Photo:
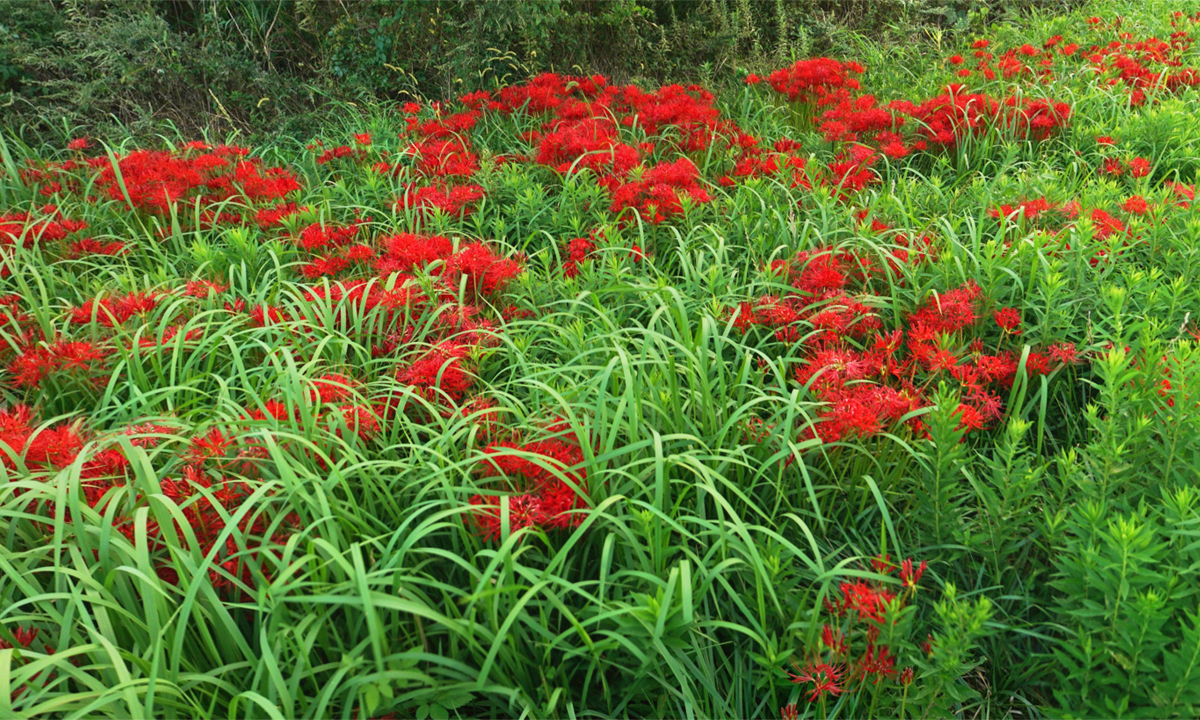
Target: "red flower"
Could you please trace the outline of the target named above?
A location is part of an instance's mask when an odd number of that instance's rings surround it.
[[[843,63],[832,59],[823,57],[798,61],[791,66],[773,72],[767,79],[770,85],[778,92],[787,96],[789,101],[804,103],[814,102],[837,89],[859,89],[859,81],[850,74],[862,74],[863,67],[854,62]]]
[[[885,606],[895,598],[894,594],[883,588],[859,580],[854,582],[844,582],[839,586],[843,596],[840,606],[844,611],[856,611],[858,620],[870,620],[874,622],[882,622]]]
[[[1128,198],[1122,206],[1124,210],[1132,214],[1137,215],[1145,214],[1148,210],[1148,206],[1146,200],[1140,196],[1136,195]]]
[[[911,557],[903,561],[901,569],[900,578],[903,585],[907,587],[912,588],[916,586],[927,567],[927,562],[923,559],[915,571]]]
[[[568,245],[567,259],[563,263],[563,272],[566,277],[574,277],[578,276],[580,271],[579,264],[587,260],[589,255],[595,248],[595,244],[590,237],[588,238],[576,238],[571,240]]]
[[[872,674],[876,676],[872,683],[877,684],[880,680],[894,676],[896,672],[894,668],[895,657],[891,655],[888,646],[881,646],[877,648],[873,645],[868,645],[867,650],[859,661],[858,674],[864,681],[867,676]]]
[[[1099,239],[1106,239],[1115,233],[1119,233],[1124,232],[1126,228],[1122,222],[1102,210],[1098,208],[1092,211],[1091,215],[1091,219],[1095,232],[1095,236]]]
[[[430,349],[397,374],[398,381],[413,388],[421,395],[432,401],[443,397],[456,402],[473,386],[473,378],[463,370],[462,361],[468,351],[466,347],[447,341]]]
[[[1050,358],[1064,365],[1072,365],[1078,363],[1078,352],[1074,343],[1063,343],[1050,346],[1048,353]]]
[[[1019,335],[1023,332],[1020,328],[1022,320],[1020,311],[1014,308],[1000,308],[993,313],[993,317],[997,325],[1008,334]]]
[[[1144,177],[1150,174],[1151,170],[1151,165],[1149,161],[1141,157],[1137,157],[1129,162],[1129,167],[1130,173],[1133,177],[1138,178]]]
[[[822,661],[810,661],[798,674],[788,673],[793,683],[797,684],[812,683],[814,687],[807,698],[809,702],[815,702],[827,695],[834,696],[840,695],[844,689],[840,684],[843,671],[841,667],[829,664]]]
[[[552,439],[521,445],[510,442],[491,443],[485,450],[486,461],[481,465],[483,477],[505,476],[524,493],[508,497],[510,528],[514,531],[524,527],[547,529],[565,529],[579,526],[583,522],[586,503],[582,493],[586,488],[586,471],[578,468],[583,462],[583,452],[577,445],[562,440]],[[500,498],[496,496],[475,495],[469,502],[475,508],[474,521],[478,530],[485,538],[496,539],[501,535]]]
[[[824,625],[822,629],[822,643],[834,653],[838,657],[845,655],[847,651],[847,644],[846,639],[841,630],[837,630],[828,625]]]

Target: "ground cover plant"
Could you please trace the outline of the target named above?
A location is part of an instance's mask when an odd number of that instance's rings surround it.
[[[864,44],[858,57],[802,58],[718,94],[697,85],[639,87],[592,75],[548,74],[456,98],[355,111],[315,139],[164,138],[157,145],[73,136],[40,145],[9,131],[0,145],[0,468],[0,714],[6,717],[702,717],[1193,716],[1200,699],[1200,612],[1196,590],[1200,520],[1200,219],[1196,214],[1200,13],[1167,6],[1096,5],[1063,15],[1035,16],[899,60]]]

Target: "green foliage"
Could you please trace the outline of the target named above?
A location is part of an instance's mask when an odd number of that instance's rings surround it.
[[[1058,682],[1055,696],[1064,717],[1161,717],[1169,715],[1192,716],[1200,702],[1200,629],[1193,569],[1200,560],[1196,539],[1200,518],[1196,488],[1185,487],[1125,512],[1112,513],[1110,504],[1102,500],[1086,500],[1071,512],[1065,528],[1073,536],[1065,545],[1053,586],[1059,593],[1057,607],[1067,638],[1054,652]]]

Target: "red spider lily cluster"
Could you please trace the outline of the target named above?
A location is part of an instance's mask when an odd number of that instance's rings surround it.
[[[336,328],[370,344],[374,357],[405,355],[395,371],[396,380],[430,402],[460,402],[475,385],[469,366],[476,349],[495,344],[501,331],[500,320],[513,317],[514,310],[506,307],[499,318],[488,308],[501,300],[506,286],[523,270],[520,261],[497,254],[491,246],[481,243],[456,244],[446,236],[399,233],[352,246],[368,249],[356,261],[369,265],[374,278],[347,279],[309,289],[306,300],[332,303],[335,312],[311,318],[294,318],[281,308],[258,308],[257,324],[277,324],[303,319],[310,323],[334,322]],[[314,230],[316,236],[342,238],[343,246],[359,236],[357,226]],[[376,408],[383,417],[396,410],[402,399],[394,397]],[[374,317],[366,332],[354,318],[356,312]],[[334,255],[316,259],[314,263],[345,258]],[[414,327],[424,327],[423,337],[414,338]],[[348,270],[349,262],[337,271]]]
[[[587,237],[575,238],[569,241],[565,248],[565,258],[562,264],[563,276],[570,278],[577,277],[581,271],[581,264],[590,261],[592,255],[597,249],[599,241],[605,240],[604,232],[597,230],[592,230]],[[645,259],[645,254],[641,247],[636,243],[628,250],[628,258],[635,263],[640,262]]]
[[[1112,178],[1125,177],[1136,180],[1149,176],[1154,168],[1148,159],[1123,153],[1116,149],[1120,143],[1111,136],[1098,136],[1095,138],[1101,162],[1098,172],[1100,175]]]
[[[785,295],[765,296],[752,303],[743,303],[731,312],[732,322],[746,333],[758,327],[771,330],[775,340],[795,347],[801,355],[792,377],[823,403],[818,422],[805,428],[804,435],[828,442],[873,436],[905,426],[918,438],[927,434],[918,411],[930,405],[928,390],[943,382],[957,388],[962,400],[959,410],[961,426],[968,431],[984,430],[1003,415],[1001,392],[1011,386],[1022,365],[1021,353],[1008,344],[1021,333],[1019,310],[1000,307],[994,317],[1000,336],[989,333],[983,321],[981,289],[972,283],[931,295],[917,308],[903,317],[900,328],[887,329],[876,309],[883,299],[871,292],[871,278],[886,273],[873,259],[845,250],[822,249],[801,252],[789,261],[777,261],[771,270],[793,290]],[[1032,375],[1043,375],[1079,359],[1073,345],[1065,344],[1027,353],[1023,370]],[[918,262],[921,254],[904,259]]]
[[[1047,252],[1053,256],[1059,248],[1070,250],[1071,243],[1059,239],[1078,227],[1080,218],[1090,222],[1092,238],[1112,242],[1121,240],[1115,255],[1122,255],[1127,248],[1138,243],[1140,236],[1133,230],[1138,221],[1158,221],[1175,209],[1190,209],[1195,190],[1193,186],[1167,181],[1163,184],[1175,197],[1175,201],[1155,204],[1139,194],[1130,195],[1121,205],[1110,211],[1097,207],[1084,214],[1080,202],[1074,200],[1059,204],[1044,197],[1020,200],[1015,204],[1006,203],[988,210],[990,216],[999,220],[1004,232],[1005,246],[1009,247],[1018,234],[1035,230],[1047,244]],[[1093,253],[1088,262],[1094,267],[1109,258],[1109,250],[1099,249]],[[1138,176],[1143,177],[1150,173],[1149,163],[1145,163],[1144,169],[1139,169]]]
[[[7,631],[11,635],[12,641],[0,636],[0,650],[11,649],[18,650],[13,655],[12,661],[13,665],[19,665],[36,660],[26,655],[24,651],[37,652],[35,644],[40,633],[40,628],[20,624]],[[10,701],[15,701],[23,695],[29,688],[29,684],[36,683],[43,686],[50,683],[56,674],[52,671],[47,670],[33,674],[28,683],[17,686],[10,694]],[[45,655],[54,655],[57,649],[43,638],[41,644],[41,653]],[[80,659],[72,657],[72,663],[78,665]]]
[[[102,155],[28,167],[22,174],[24,181],[46,195],[77,194],[87,187],[126,207],[154,215],[167,216],[175,208],[182,223],[191,220],[186,206],[200,210],[202,226],[241,223],[244,219],[243,210],[279,201],[301,188],[295,176],[285,168],[264,166],[258,158],[250,157],[248,148],[225,145],[212,147],[202,142],[190,142],[175,150],[136,150],[124,155]],[[221,203],[222,211],[214,212],[211,207]]]
[[[181,342],[194,343],[203,337],[203,329],[186,327],[187,320],[203,308],[187,288],[172,292],[138,291],[111,295],[87,301],[80,306],[67,308],[68,327],[79,328],[78,336],[68,335],[62,330],[48,336],[30,314],[21,308],[22,300],[18,295],[3,298],[0,320],[12,339],[0,354],[5,363],[6,380],[14,389],[37,390],[50,377],[67,384],[81,383],[85,386],[102,384],[110,371],[109,361],[126,353],[160,351]],[[159,332],[150,327],[147,317],[157,309],[164,295],[177,295],[189,300],[182,304],[174,322]],[[209,283],[210,289],[221,286]]]
[[[900,99],[882,105],[873,94],[859,93],[860,82],[849,74],[862,72],[863,68],[855,63],[841,63],[826,57],[798,62],[771,75],[769,81],[772,88],[800,107],[803,122],[814,112],[820,113],[810,118],[828,142],[835,143],[865,143],[894,159],[936,148],[953,148],[966,137],[997,127],[1006,129],[1016,136],[1044,140],[1067,123],[1071,112],[1068,104],[1012,95],[1000,99],[970,91],[962,84],[948,84],[941,95],[919,102]]]
[[[1117,32],[1116,38],[1103,45],[1092,45],[1083,53],[1097,76],[1097,82],[1112,86],[1122,85],[1127,90],[1130,104],[1137,106],[1145,104],[1148,96],[1153,96],[1161,91],[1173,93],[1183,88],[1200,85],[1200,70],[1183,66],[1183,60],[1194,42],[1191,36],[1183,31],[1172,32],[1167,40],[1151,37],[1136,41],[1128,32]],[[1109,28],[1117,31],[1119,24]],[[1101,24],[1092,24],[1099,29]]]
[[[808,653],[809,661],[788,674],[793,683],[804,685],[808,691],[807,700],[812,703],[850,691],[887,682],[912,683],[911,667],[898,675],[896,667],[898,658],[891,647],[880,642],[882,630],[898,622],[905,608],[915,599],[920,581],[927,567],[925,560],[918,564],[908,558],[898,566],[886,555],[872,559],[872,570],[884,576],[898,575],[899,587],[879,581],[862,579],[841,582],[836,600],[826,599],[824,608],[832,623],[823,624],[819,648]],[[783,708],[783,717],[796,714],[793,706]]]
[[[859,80],[854,75],[861,75],[865,69],[855,61],[843,62],[824,57],[798,61],[789,67],[779,69],[768,75],[767,82],[773,90],[787,97],[789,102],[804,104],[817,103],[840,90],[856,90],[860,88]],[[757,84],[757,78],[750,83]]]
[[[523,135],[532,150],[526,155],[500,155],[495,162],[532,162],[550,167],[565,175],[587,171],[610,193],[610,210],[623,225],[635,216],[652,223],[662,223],[681,214],[686,204],[704,204],[713,201],[706,181],[691,158],[714,150],[727,160],[732,171],[717,180],[726,186],[744,178],[790,173],[793,186],[813,186],[805,170],[808,161],[798,155],[799,145],[789,141],[777,142],[773,152],[760,146],[760,141],[720,114],[710,93],[697,86],[668,85],[650,93],[632,85],[611,85],[602,76],[578,77],[544,74],[520,85],[505,88],[495,93],[480,91],[458,99],[467,110],[455,113],[439,107],[437,119],[425,121],[409,117],[409,133],[423,137],[456,138],[456,144],[438,144],[437,148],[451,147],[453,156],[464,159],[465,168],[475,167],[467,144],[458,136],[470,130],[486,112],[546,118],[541,126]],[[410,185],[401,206],[418,208],[422,203],[447,204],[453,213],[460,210],[454,191],[470,202],[474,186],[442,187]],[[845,184],[846,178],[870,164],[864,157],[844,158],[848,167],[823,174],[822,182],[832,185]],[[853,179],[861,189],[873,176]]]
[[[12,271],[11,264],[18,246],[26,250],[37,248],[42,252],[55,256],[69,258],[92,254],[116,255],[124,252],[125,244],[118,241],[103,242],[77,236],[88,227],[85,222],[64,217],[56,205],[49,204],[38,208],[36,212],[12,212],[0,214],[0,277],[8,277]]]
[[[226,312],[254,327],[269,327],[300,339],[316,326],[329,323],[367,343],[376,357],[398,356],[393,378],[425,402],[417,408],[396,392],[370,400],[361,381],[331,372],[314,381],[305,415],[338,437],[371,441],[394,412],[482,415],[490,402],[476,395],[472,366],[480,349],[496,343],[504,318],[518,314],[507,307],[499,317],[490,309],[522,267],[520,261],[500,255],[484,243],[457,243],[443,236],[403,233],[370,239],[367,220],[349,225],[313,224],[299,230],[292,239],[298,248],[318,255],[305,269],[305,277],[319,277],[306,268],[343,257],[348,249],[365,248],[356,267],[341,267],[339,272],[371,275],[308,288],[298,308],[264,305],[247,306],[243,299],[226,299],[230,288],[216,281],[196,280],[179,289],[108,294],[67,309],[65,328],[79,328],[81,339],[45,336],[14,295],[0,303],[10,335],[24,339],[6,362],[7,382],[19,390],[36,390],[52,377],[59,383],[97,385],[109,381],[117,356],[200,340],[200,329],[184,329],[195,312]],[[249,474],[264,449],[237,439],[257,422],[299,422],[302,408],[269,398],[244,412],[245,427],[222,429],[191,439],[180,477],[163,480],[163,493],[183,507],[201,552],[214,558],[213,582],[224,587],[233,579],[248,586],[258,550],[236,547],[224,525],[250,495],[250,485],[224,476],[230,469]],[[35,433],[26,410],[6,419],[5,443],[24,452],[24,468],[51,473],[74,461],[84,438],[66,425]],[[579,509],[582,501],[565,485],[528,472],[520,523],[566,528],[578,524],[575,518],[560,518],[564,508]],[[88,501],[100,511],[114,488],[123,487],[128,461],[117,451],[106,451],[90,461],[83,474]],[[176,315],[161,336],[145,331],[169,304]],[[264,536],[266,517],[258,516],[237,531],[245,537]],[[491,511],[488,499],[474,499],[483,528]],[[151,528],[152,550],[167,552],[158,530]],[[554,442],[537,444],[529,451],[554,454]],[[308,313],[308,307],[330,304],[333,312]],[[164,562],[159,573],[174,582],[173,569]],[[116,529],[129,535],[134,525],[121,520]],[[356,313],[374,317],[371,323],[356,322]]]
[[[504,303],[505,289],[522,270],[523,257],[505,257],[496,245],[433,234],[437,212],[461,220],[484,207],[483,175],[507,163],[534,163],[560,175],[592,177],[605,192],[612,225],[671,222],[693,205],[715,204],[715,188],[769,177],[803,189],[825,186],[846,202],[878,180],[884,158],[947,150],[996,127],[1016,137],[1045,141],[1070,121],[1067,104],[1002,90],[993,95],[951,83],[933,98],[883,101],[862,90],[859,64],[818,57],[778,70],[765,80],[772,90],[800,106],[834,148],[827,164],[805,156],[795,140],[763,141],[721,115],[712,94],[697,86],[670,85],[650,91],[592,76],[541,75],[522,84],[427,106],[405,106],[406,128],[390,152],[385,141],[360,132],[349,145],[311,147],[322,173],[370,173],[394,190],[394,206],[412,232],[381,231],[372,217],[319,218],[291,196],[301,187],[289,169],[266,166],[244,148],[191,143],[173,150],[90,156],[87,139],[71,142],[68,160],[27,165],[21,177],[40,197],[73,197],[145,215],[161,225],[168,216],[196,229],[243,225],[285,245],[305,286],[296,305],[249,304],[216,280],[195,279],[182,288],[109,291],[62,311],[59,325],[37,323],[22,297],[0,297],[0,319],[11,341],[3,348],[4,382],[16,392],[49,391],[72,384],[92,389],[107,381],[126,355],[196,344],[204,338],[188,322],[200,313],[221,313],[296,340],[329,323],[381,359],[390,358],[388,395],[371,395],[372,379],[330,372],[313,381],[307,414],[346,442],[374,440],[397,413],[470,417],[488,443],[476,473],[491,489],[470,499],[475,527],[484,538],[499,539],[503,530],[577,528],[588,504],[582,447],[563,438],[526,441],[503,427],[476,377],[482,357],[518,311]],[[997,307],[974,283],[923,293],[915,307],[886,320],[883,278],[897,280],[927,257],[933,238],[903,234],[874,219],[868,232],[889,234],[890,250],[880,255],[824,246],[800,252],[769,268],[783,291],[741,303],[728,317],[737,328],[786,345],[796,359],[789,376],[822,403],[817,424],[805,426],[801,437],[835,442],[903,431],[922,438],[931,388],[945,384],[958,392],[960,427],[969,432],[989,428],[1004,415],[1002,397],[1020,372],[1042,376],[1081,360],[1069,342],[1021,352],[1024,316],[1020,307]],[[231,439],[257,423],[295,422],[302,408],[271,398],[245,410],[244,422],[192,438],[162,492],[184,507],[202,552],[222,568],[212,581],[247,583],[255,551],[220,540],[228,521],[250,496],[250,485],[229,479],[235,471],[252,474],[263,450]],[[1195,84],[1195,72],[1181,64],[1192,39],[1180,31],[1167,40],[1122,38],[1084,51],[1059,37],[993,54],[986,40],[973,44],[974,64],[959,54],[947,62],[959,76],[996,80],[1049,79],[1063,63],[1089,62],[1105,82],[1128,86],[1132,99]],[[1027,197],[988,210],[1007,239],[1030,227],[1050,237],[1085,221],[1097,239],[1122,241],[1168,206],[1191,208],[1195,187],[1168,181],[1174,202],[1160,203],[1139,183],[1131,182],[1131,195],[1118,207],[1084,209],[1080,203]],[[34,249],[55,260],[129,252],[124,241],[83,237],[88,226],[49,206],[0,215],[0,257]],[[11,409],[0,419],[25,468],[50,474],[75,460],[86,436],[74,425],[35,430],[28,409]],[[817,695],[832,695],[850,676],[893,676],[886,648],[871,648],[852,663],[811,666],[802,673]],[[522,153],[494,155],[472,143],[477,124],[495,116],[516,116],[529,127]],[[84,488],[94,508],[121,488],[128,461],[115,449],[88,461]],[[1119,153],[1117,140],[1097,137],[1100,174],[1134,181],[1154,173],[1149,160]],[[562,272],[577,277],[606,238],[598,230],[566,242]],[[270,543],[291,521],[259,518],[237,531]],[[856,609],[893,599],[882,586],[854,589]],[[748,423],[747,436],[765,442],[773,430],[757,417]],[[161,533],[152,548],[166,553]],[[1095,22],[1096,33],[1117,29]]]
[[[1060,34],[1046,39],[1040,47],[1028,44],[1006,50],[997,55],[989,50],[990,42],[981,38],[972,44],[974,64],[971,68],[961,54],[947,58],[959,78],[980,77],[987,81],[1030,78],[1047,84],[1055,75],[1084,68],[1094,76],[1096,83],[1108,87],[1121,86],[1126,90],[1129,102],[1135,106],[1144,105],[1147,99],[1164,92],[1171,93],[1200,84],[1200,71],[1184,65],[1184,60],[1194,41],[1183,29],[1172,33],[1166,40],[1150,37],[1139,40],[1122,30],[1119,17],[1108,23],[1099,18],[1091,18],[1089,24],[1093,33],[1111,37],[1107,42],[1096,42],[1085,48],[1078,43],[1066,42]]]
[[[628,210],[655,224],[682,213],[683,202],[706,203],[712,201],[693,162],[685,158],[647,165],[648,155],[671,149],[682,152],[699,152],[719,141],[726,149],[749,140],[734,123],[721,119],[712,95],[698,86],[669,85],[648,93],[635,86],[610,85],[601,75],[582,78],[545,74],[519,86],[506,88],[494,96],[480,92],[463,100],[495,112],[550,116],[541,128],[526,136],[534,150],[529,159],[567,174],[590,170],[612,196],[611,211],[621,217]]]
[[[283,543],[298,519],[293,515],[271,511],[265,506],[254,512],[243,512],[243,506],[256,492],[247,480],[229,477],[235,471],[240,478],[257,477],[267,449],[244,437],[246,427],[227,432],[216,428],[191,438],[170,457],[175,470],[160,482],[160,492],[177,505],[185,522],[174,520],[169,531],[152,519],[145,524],[146,544],[156,559],[156,570],[160,578],[177,585],[180,580],[170,555],[174,550],[195,551],[209,563],[208,577],[213,587],[239,596],[254,584],[254,569],[265,561],[264,555]],[[86,443],[103,440],[108,447],[84,458],[79,472],[84,502],[112,522],[112,527],[134,543],[140,530],[132,511],[146,502],[138,493],[130,494],[131,463],[114,436],[99,436],[85,431],[76,423],[63,423],[41,428],[28,406],[18,405],[0,412],[0,444],[9,450],[0,459],[8,470],[21,469],[47,478],[79,460]],[[174,427],[152,424],[128,426],[119,432],[134,446],[150,449],[178,431]],[[56,512],[53,500],[34,500],[30,511],[52,518]]]
[[[581,467],[584,460],[583,451],[577,443],[563,437],[560,431],[557,437],[523,444],[517,440],[502,440],[490,443],[485,449],[478,466],[480,478],[502,478],[508,485],[509,495],[475,495],[469,501],[475,510],[473,520],[480,535],[485,538],[500,539],[503,529],[505,508],[511,533],[526,528],[542,531],[579,527],[586,512],[587,472]]]

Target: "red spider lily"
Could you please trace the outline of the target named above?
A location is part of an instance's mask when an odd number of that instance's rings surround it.
[[[610,119],[589,116],[576,121],[559,121],[553,130],[542,137],[537,146],[536,162],[556,168],[559,172],[568,173],[589,169],[601,176],[608,175],[624,176],[637,165],[640,159],[638,150],[619,141],[617,126]]]
[[[85,222],[63,218],[52,204],[42,209],[48,217],[37,219],[32,213],[14,212],[0,215],[0,248],[20,243],[24,248],[32,248],[36,242],[47,243],[61,241],[69,235],[80,231],[88,227]]]
[[[178,151],[158,151],[138,150],[117,159],[116,170],[105,157],[96,158],[100,170],[96,183],[112,199],[126,203],[128,207],[159,215],[167,215],[172,205],[186,200],[204,205],[234,198],[244,198],[252,201],[279,200],[301,187],[294,176],[283,168],[262,166],[257,159],[244,159],[248,152],[243,148],[224,146],[212,148],[202,144],[191,144]],[[119,169],[121,181],[116,178]]]
[[[1119,220],[1098,208],[1093,210],[1090,217],[1093,225],[1095,237],[1102,240],[1108,238],[1113,234],[1126,232],[1125,225]]]
[[[509,496],[510,527],[515,530],[527,527],[546,529],[564,529],[578,526],[583,522],[586,503],[581,493],[586,487],[586,471],[576,468],[583,463],[583,452],[577,445],[560,440],[551,439],[522,445],[505,441],[492,443],[484,451],[485,461],[480,465],[482,477],[506,477],[523,490],[523,494]],[[501,515],[498,496],[475,495],[470,501],[475,510],[473,517],[479,533],[486,538],[497,539],[501,531]]]
[[[447,341],[430,349],[407,366],[400,369],[397,374],[397,381],[411,387],[420,395],[430,400],[436,400],[443,397],[456,402],[473,386],[474,380],[464,369],[463,361],[468,352],[468,347]]]
[[[84,257],[101,255],[108,256],[114,256],[124,254],[127,250],[125,243],[118,241],[101,242],[93,238],[83,238],[69,243],[62,254],[65,259],[78,259]]]
[[[28,347],[14,357],[6,367],[13,385],[20,388],[37,388],[43,379],[52,374],[65,372],[77,375],[87,373],[107,372],[102,361],[109,355],[109,350],[88,341],[74,341],[64,339],[53,342]]]
[[[849,89],[859,89],[859,81],[850,75],[862,74],[865,68],[854,62],[843,63],[829,58],[817,58],[795,62],[792,66],[775,71],[766,80],[775,91],[785,95],[790,102],[809,103],[815,102],[833,90],[842,88]]]
[[[1164,184],[1175,194],[1177,201],[1176,206],[1181,208],[1188,209],[1195,198],[1195,187],[1175,182],[1168,181]]]
[[[1150,174],[1152,168],[1148,160],[1140,157],[1137,157],[1130,161],[1128,165],[1131,176],[1135,178],[1141,178]]]
[[[452,216],[466,217],[473,212],[475,204],[485,196],[480,185],[465,185],[445,187],[437,186],[418,186],[410,183],[405,193],[396,203],[396,208],[414,209],[424,213],[437,211]]]
[[[95,301],[89,300],[79,307],[70,309],[71,319],[74,324],[87,325],[94,321],[101,326],[110,327],[121,324],[135,316],[145,314],[155,309],[158,302],[158,294],[151,292],[134,292],[123,296],[115,296]]]
[[[989,210],[988,214],[993,217],[1006,219],[1017,218],[1022,218],[1029,221],[1036,221],[1040,217],[1054,210],[1059,209],[1057,205],[1044,198],[1020,201],[1016,206],[1005,204]]]
[[[822,629],[822,643],[838,657],[844,656],[847,651],[847,641],[843,632],[828,625],[824,625]]]
[[[355,433],[361,440],[367,441],[378,435],[381,429],[377,413],[372,407],[356,404],[346,404],[335,407],[333,412],[324,414],[323,419],[327,420],[334,418],[335,427],[334,432],[337,437],[343,438],[342,425]]]
[[[993,318],[997,325],[1005,332],[1014,335],[1018,335],[1022,334],[1021,326],[1022,320],[1020,311],[1015,308],[1001,308],[993,312]]]
[[[521,264],[515,260],[499,256],[487,245],[480,243],[473,243],[464,246],[447,260],[444,276],[453,288],[457,288],[461,278],[466,278],[466,287],[472,298],[491,297],[502,291],[509,282],[523,271]]]
[[[795,703],[791,703],[782,707],[780,711],[781,715],[781,720],[798,720],[799,714]]]
[[[446,260],[453,252],[453,244],[449,239],[442,236],[423,236],[410,233],[402,233],[381,239],[384,251],[376,263],[378,272],[384,275],[397,272],[406,273],[418,268],[422,268],[440,260]]]
[[[653,167],[645,171],[639,179],[616,186],[610,185],[612,200],[611,211],[618,214],[630,207],[649,222],[657,223],[682,213],[682,201],[685,197],[696,203],[708,203],[712,198],[699,183],[699,171],[691,161],[684,157],[674,162]]]
[[[875,685],[881,680],[889,678],[897,674],[894,667],[895,657],[891,655],[888,646],[876,646],[870,644],[859,661],[855,675],[864,680],[869,675],[875,675],[873,682]]]
[[[587,260],[590,253],[595,250],[595,244],[592,238],[575,238],[568,243],[567,258],[563,263],[563,274],[567,277],[575,277],[579,275],[579,264]]]
[[[254,218],[255,222],[263,229],[267,229],[280,226],[283,220],[306,211],[308,207],[300,207],[294,202],[277,203],[276,205],[258,210]]]
[[[410,145],[405,152],[413,156],[417,173],[426,178],[468,178],[479,170],[479,159],[459,137],[428,137]]]
[[[130,437],[130,443],[135,446],[146,448],[156,447],[161,440],[153,435],[163,435],[172,436],[176,434],[178,428],[152,423],[144,424],[132,425],[124,429],[123,434]]]
[[[927,567],[927,561],[922,560],[919,566],[914,569],[912,558],[908,558],[903,561],[901,568],[900,579],[903,585],[908,588],[914,588],[919,582]]]
[[[314,280],[323,277],[329,277],[338,275],[350,265],[350,261],[343,257],[335,256],[319,257],[306,264],[301,267],[301,272],[304,277],[309,280]]]
[[[841,665],[833,665],[820,661],[811,661],[802,669],[798,667],[799,673],[787,673],[793,683],[798,684],[812,683],[813,687],[808,698],[809,703],[822,699],[827,695],[834,696],[840,695],[844,690],[841,684],[843,669]]]
[[[318,251],[330,248],[339,248],[347,246],[353,243],[358,234],[362,221],[357,221],[349,226],[326,225],[322,223],[314,223],[303,228],[295,240],[296,244],[308,251]]]
[[[187,455],[188,462],[197,466],[202,466],[208,461],[220,458],[224,459],[235,445],[234,438],[228,437],[218,428],[211,428],[207,434],[195,436],[189,441],[189,449]]]
[[[309,392],[309,402],[334,403],[341,402],[352,398],[359,387],[358,382],[344,375],[332,373],[320,376],[312,381],[313,386]]]
[[[348,146],[338,146],[324,150],[316,159],[317,165],[324,165],[345,158],[349,158],[354,161],[361,162],[367,158],[367,154],[365,150],[353,148]]]
[[[1122,206],[1125,211],[1135,215],[1141,215],[1147,213],[1149,209],[1147,202],[1142,196],[1135,195],[1128,198]]]
[[[849,612],[856,614],[859,621],[868,620],[878,623],[883,622],[883,614],[886,605],[895,599],[895,594],[881,587],[860,580],[853,582],[842,582],[839,587],[842,597],[839,606],[840,610],[839,615]]]
[[[249,310],[248,316],[252,325],[256,327],[265,327],[279,325],[292,320],[287,312],[278,307],[267,305],[257,305]],[[234,305],[226,304],[226,309],[232,312],[244,310],[244,301],[239,299]]]
[[[1078,351],[1073,343],[1063,343],[1050,346],[1048,350],[1051,359],[1064,365],[1071,365],[1076,364],[1079,360]]]
[[[180,333],[181,326],[173,325],[164,329],[161,336],[152,333],[148,336],[140,338],[137,343],[137,347],[144,349],[164,348],[171,344]],[[184,342],[194,342],[203,338],[205,333],[204,328],[193,328],[183,333],[182,338]]]
[[[977,304],[981,294],[979,286],[970,281],[961,287],[939,294],[935,293],[925,304],[909,317],[909,323],[914,326],[919,326],[935,333],[952,333],[957,332],[975,323],[977,318]]]
[[[187,282],[185,289],[183,293],[187,297],[206,298],[215,295],[222,294],[228,290],[229,286],[219,282],[200,279]]]

